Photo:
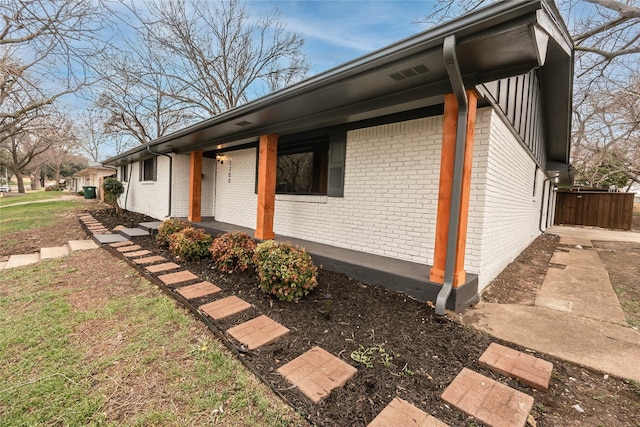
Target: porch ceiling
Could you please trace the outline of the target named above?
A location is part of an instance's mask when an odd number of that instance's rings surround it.
[[[543,93],[551,146],[548,153],[550,160],[568,163],[572,72],[572,54],[571,43],[554,7],[542,1],[520,0],[498,3],[404,40],[294,85],[109,159],[104,163],[117,165],[150,157],[147,146],[160,153],[183,153],[198,149],[219,150],[255,141],[261,134],[276,133],[281,135],[354,122],[443,103],[443,95],[452,91],[443,61],[442,46],[444,38],[452,33],[456,35],[459,62],[466,88],[472,88],[477,84],[528,72],[535,67],[542,67]],[[569,97],[558,99],[557,93],[568,93]]]

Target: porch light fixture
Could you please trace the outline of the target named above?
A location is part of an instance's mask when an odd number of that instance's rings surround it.
[[[226,159],[226,157],[224,155],[220,154],[216,154],[216,159],[218,163],[222,165]]]

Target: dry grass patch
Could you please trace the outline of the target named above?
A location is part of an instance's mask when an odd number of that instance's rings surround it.
[[[3,332],[0,343],[0,426],[53,424],[68,425],[204,425],[273,426],[304,425],[303,421],[254,377],[192,316],[124,263],[102,249],[73,253],[66,257],[0,273],[0,316]]]

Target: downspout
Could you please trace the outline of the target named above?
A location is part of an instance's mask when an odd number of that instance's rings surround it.
[[[151,150],[150,146],[147,146],[147,151],[152,154],[157,155],[155,156],[161,155],[166,157],[169,158],[169,189],[168,208],[168,212],[167,217],[171,217],[172,207],[172,157],[169,155],[162,153],[155,152]]]
[[[548,199],[546,217],[546,221],[545,223],[547,228],[551,226],[550,219],[550,212],[552,196],[554,193],[555,187],[551,185],[550,184],[549,189]],[[555,203],[556,197],[553,197],[554,202],[553,204],[555,210]]]
[[[468,101],[455,50],[456,44],[455,35],[449,35],[443,41],[443,55],[449,79],[458,104],[458,113],[456,135],[453,177],[446,252],[446,256],[443,286],[437,296],[435,313],[439,315],[444,315],[447,301],[453,287],[455,263],[460,217],[460,212],[463,172],[464,156],[466,141],[466,130],[468,115]]]
[[[544,208],[545,192],[546,184],[551,180],[547,177],[543,182],[542,196],[541,201],[539,216],[539,230],[541,233],[545,233],[545,230],[542,229],[542,217]],[[547,216],[548,214],[549,203],[551,202],[549,195],[547,195]],[[548,221],[545,217],[545,227]]]
[[[129,163],[129,172],[127,176],[128,181],[127,184],[127,188],[126,190],[124,204],[123,208],[126,212],[127,208],[126,209],[127,204],[128,194],[131,182],[131,177],[132,167],[133,163]]]

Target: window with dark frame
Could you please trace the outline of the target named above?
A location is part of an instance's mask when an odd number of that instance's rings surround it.
[[[276,194],[327,195],[327,180],[329,156],[329,137],[313,139],[282,144],[278,148],[276,179]]]
[[[141,162],[140,181],[156,181],[156,157],[149,159],[147,159]]]
[[[120,166],[120,178],[121,182],[128,182],[128,165],[125,164]]]

